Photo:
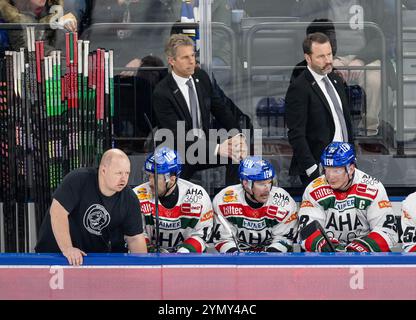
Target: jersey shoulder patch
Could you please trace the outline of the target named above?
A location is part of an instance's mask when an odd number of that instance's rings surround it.
[[[226,189],[223,196],[223,201],[224,203],[235,202],[238,200],[238,196],[234,189]]]
[[[403,217],[406,219],[411,220],[412,218],[409,212],[405,210],[403,210]]]
[[[300,208],[303,208],[312,207],[313,209],[314,205],[308,200],[303,200],[301,203]]]
[[[284,223],[284,224],[288,224],[292,222],[293,221],[298,219],[298,214],[299,213],[296,212],[292,213]]]
[[[139,187],[134,190],[138,199],[141,201],[149,200],[151,199],[151,195],[146,187],[139,186]]]
[[[319,177],[314,180],[313,180],[312,184],[312,188],[314,188],[314,189],[325,184],[326,182],[326,181],[324,177]]]
[[[392,208],[392,205],[390,201],[386,200],[381,200],[383,201],[379,201],[378,204],[378,205],[380,209],[387,208]]]

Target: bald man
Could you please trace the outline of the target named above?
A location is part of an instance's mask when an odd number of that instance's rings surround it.
[[[81,265],[87,253],[127,252],[136,253],[147,253],[142,223],[140,207],[135,194],[130,188],[126,188],[130,172],[130,161],[126,154],[118,149],[110,149],[103,154],[98,170],[93,168],[83,168],[77,169],[68,174],[54,193],[49,212],[44,219],[39,232],[39,239],[34,251],[41,253],[62,253],[71,265]]]

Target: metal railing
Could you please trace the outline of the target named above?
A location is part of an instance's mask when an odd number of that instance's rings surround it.
[[[247,92],[246,101],[249,109],[251,106],[253,96],[252,79],[256,71],[263,71],[268,73],[269,75],[271,71],[290,71],[294,69],[295,65],[280,65],[277,63],[273,65],[267,65],[257,66],[252,64],[253,54],[254,48],[253,44],[256,39],[261,38],[261,34],[257,37],[258,33],[262,31],[291,31],[295,33],[300,31],[304,31],[310,23],[302,22],[292,22],[262,22],[251,27],[246,34],[246,39],[242,41],[248,46],[244,49],[246,53],[246,70]],[[364,22],[364,28],[370,28],[377,32],[380,38],[380,56],[381,64],[380,68],[374,66],[352,67],[345,67],[345,69],[352,70],[352,69],[369,70],[381,70],[381,98],[382,106],[381,111],[383,119],[387,119],[387,92],[386,69],[386,47],[384,34],[377,24],[370,22]],[[349,23],[340,23],[334,22],[335,28],[344,28],[349,27]],[[300,50],[300,44],[293,49],[297,51]],[[280,33],[276,33],[276,37],[278,37]],[[284,135],[279,138],[284,138],[287,136]],[[287,34],[283,33],[282,38]],[[276,61],[279,59],[276,56]]]

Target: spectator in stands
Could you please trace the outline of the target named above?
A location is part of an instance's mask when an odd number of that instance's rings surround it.
[[[115,54],[114,60],[117,67],[139,68],[141,62],[140,58],[149,55],[163,57],[163,46],[170,33],[171,26],[161,27],[154,26],[152,27],[121,28],[112,27],[102,33],[97,30],[93,30],[86,36],[93,38],[97,42],[103,41],[111,44]],[[175,22],[179,16],[180,9],[176,4],[177,1],[153,0],[101,0],[94,2],[91,14],[91,23],[137,23],[158,22],[162,23],[169,22]]]
[[[105,252],[126,252],[125,241],[131,253],[146,253],[146,246],[143,231],[140,209],[136,198],[132,190],[127,187],[130,170],[130,160],[124,152],[118,149],[110,149],[103,154],[98,170],[93,168],[83,168],[77,169],[68,174],[53,195],[53,199],[49,212],[45,217],[40,228],[38,241],[35,250],[36,252],[53,253],[62,252],[71,265],[81,265],[87,253]]]
[[[71,12],[61,16],[64,12],[63,6],[63,0],[28,0],[18,0],[14,1],[4,0],[0,0],[0,16],[6,23],[49,23],[52,29],[57,27],[53,23],[70,31],[77,31],[77,21],[74,15]],[[18,50],[22,47],[27,47],[25,33],[19,30],[20,31],[9,31],[10,45],[12,50]],[[43,30],[38,30],[36,36],[36,40],[46,40],[47,44],[54,46],[55,32],[52,30],[47,30],[44,33]],[[46,53],[47,52],[53,49],[47,46],[45,48]]]
[[[416,252],[416,195],[416,191],[406,197],[402,204],[401,215],[401,225],[403,232],[402,239],[402,246],[404,252]]]
[[[360,69],[360,67],[375,67],[380,68],[382,56],[380,36],[375,29],[370,27],[366,22],[374,22],[383,30],[388,30],[391,26],[385,27],[384,23],[388,23],[392,20],[385,14],[388,13],[384,8],[384,1],[371,0],[298,0],[296,11],[304,21],[309,21],[317,17],[330,19],[337,23],[342,22],[348,25],[337,27],[337,56],[335,56],[333,64],[342,73],[345,80],[348,84],[358,84],[365,89],[367,98],[367,112],[359,126],[361,133],[370,136],[378,134],[379,120],[379,115],[381,108],[381,74],[379,69],[367,70]],[[391,64],[386,61],[388,73],[394,78],[394,70]],[[350,67],[356,69],[347,69]]]
[[[64,0],[64,11],[67,12],[72,12],[76,18],[78,22],[78,30],[79,34],[82,34],[82,31],[90,25],[91,15],[91,11],[93,4],[93,0]]]
[[[321,157],[321,164],[325,173],[309,184],[304,192],[299,212],[300,242],[302,249],[309,251],[323,252],[328,251],[375,252],[386,252],[396,245],[398,240],[397,229],[393,210],[385,189],[381,182],[356,168],[356,160],[354,148],[351,144],[340,142],[332,142],[325,149]]]
[[[292,11],[296,1],[278,0],[236,0],[236,6],[244,10],[249,17],[282,17],[284,16],[289,17],[296,16],[296,12]]]
[[[292,245],[298,229],[297,210],[297,205],[290,195],[283,189],[275,186],[275,170],[272,164],[268,161],[256,156],[250,156],[241,161],[239,168],[240,183],[225,188],[216,195],[213,201],[215,227],[213,237],[217,251],[223,253],[229,253],[240,251],[292,252]]]
[[[188,180],[196,171],[228,163],[227,158],[233,159],[234,163],[238,162],[247,155],[247,144],[244,136],[239,133],[219,144],[215,141],[209,141],[210,118],[212,114],[225,130],[240,130],[240,126],[229,108],[223,105],[223,100],[213,90],[212,84],[207,74],[203,70],[196,67],[194,44],[190,38],[184,35],[175,34],[170,37],[165,49],[169,65],[172,72],[168,75],[156,86],[153,96],[153,107],[157,122],[160,129],[167,129],[173,133],[176,147],[170,147],[181,151],[183,146],[187,155],[194,157],[193,159],[184,156],[185,162],[183,177]],[[226,179],[228,184],[238,180],[237,169],[236,165],[229,165]],[[183,130],[187,134],[193,137],[194,141],[185,141],[184,137],[178,137],[179,132]],[[201,147],[196,149],[194,143]]]
[[[206,252],[206,241],[211,233],[213,222],[213,214],[211,201],[207,192],[200,186],[179,178],[182,166],[182,162],[177,152],[166,147],[161,147],[147,157],[143,168],[148,176],[149,181],[133,189],[139,200],[143,214],[143,224],[145,228],[145,237],[149,252],[156,252],[158,238],[161,252],[196,253]],[[155,186],[157,182],[159,222],[155,218]],[[159,223],[159,234],[157,238],[154,226]],[[157,170],[157,178],[155,178],[155,166]]]
[[[332,141],[353,141],[349,106],[344,83],[341,77],[333,72],[333,65],[332,50],[329,38],[324,33],[314,33],[307,36],[303,43],[304,56],[307,62],[307,69],[296,78],[294,82],[290,84],[285,98],[286,108],[285,113],[288,130],[288,138],[293,150],[293,155],[289,171],[290,176],[298,175],[304,187],[320,175],[319,168],[319,159],[325,147]]]

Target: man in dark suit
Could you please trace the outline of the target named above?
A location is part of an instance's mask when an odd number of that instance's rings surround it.
[[[238,134],[241,130],[238,122],[231,109],[224,106],[223,100],[213,86],[206,72],[196,67],[194,44],[189,37],[179,34],[175,34],[170,37],[165,49],[171,71],[156,87],[153,96],[153,104],[154,112],[159,129],[167,129],[173,134],[175,146],[170,145],[172,141],[163,141],[167,146],[180,152],[185,160],[185,165],[182,175],[183,179],[189,179],[195,171],[227,163],[228,157],[236,164],[247,155],[247,146],[244,135]],[[227,136],[220,144],[216,136],[210,139],[209,130],[211,126],[211,115],[228,131],[235,129],[231,138]],[[226,184],[239,182],[236,165],[227,167]],[[158,131],[166,138],[165,131]],[[155,139],[161,141],[157,134]]]
[[[299,175],[302,183],[305,187],[313,180],[319,176],[319,161],[321,153],[328,144],[333,141],[339,141],[352,142],[352,131],[349,107],[343,80],[333,72],[333,61],[332,50],[329,38],[324,33],[312,33],[307,36],[303,43],[304,56],[307,63],[307,69],[290,84],[286,96],[286,117],[289,142],[293,149],[293,155],[289,171],[289,175]]]

